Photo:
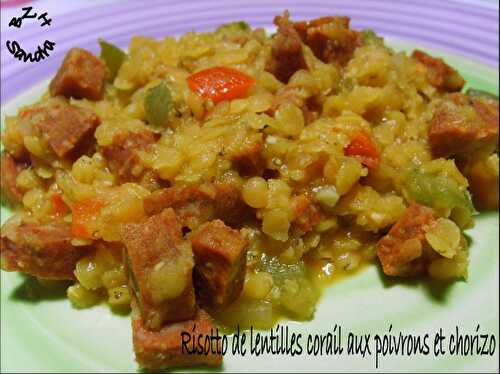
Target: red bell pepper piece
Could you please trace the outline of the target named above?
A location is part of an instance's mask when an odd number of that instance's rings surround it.
[[[65,203],[63,199],[62,194],[58,192],[55,192],[51,197],[52,209],[55,215],[58,216],[63,216],[69,213],[69,209]]]
[[[355,134],[348,145],[344,147],[344,154],[347,156],[352,156],[357,158],[360,162],[366,166],[371,169],[376,169],[379,164],[379,153],[373,141],[365,132],[360,132]]]
[[[102,202],[95,198],[87,198],[77,203],[72,206],[72,233],[76,238],[92,239],[92,232],[89,231],[88,227],[88,223],[93,220],[95,220],[100,211],[103,206]]]
[[[255,83],[255,79],[252,77],[235,69],[226,67],[213,67],[198,72],[191,75],[186,79],[189,87],[192,91],[205,98],[210,99],[215,103],[225,100],[231,100],[244,97]]]

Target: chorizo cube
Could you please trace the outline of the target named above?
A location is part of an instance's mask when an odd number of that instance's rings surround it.
[[[242,200],[239,190],[233,185],[229,183],[205,183],[199,185],[175,186],[159,190],[146,197],[143,201],[144,211],[149,215],[156,214],[167,208],[173,208],[182,226],[194,229],[198,227],[204,222],[218,218],[228,222],[238,222],[249,213],[247,207]]]
[[[204,224],[190,237],[195,258],[195,280],[201,301],[210,306],[220,306],[227,305],[238,298],[242,290],[246,268],[246,256],[248,241],[240,232],[227,226],[220,220],[215,220]]]
[[[140,170],[140,159],[138,155],[138,151],[147,150],[150,146],[156,142],[156,135],[152,132],[148,130],[143,130],[139,132],[131,132],[131,131],[119,133],[114,136],[111,144],[102,148],[102,153],[107,162],[109,167],[112,172],[118,175],[120,182],[138,181],[142,175],[144,170]],[[135,171],[139,169],[138,173]]]
[[[72,48],[66,55],[62,64],[50,84],[49,89],[51,95],[54,96],[62,95],[68,98],[73,97],[79,99],[84,98],[95,101],[102,100],[105,86],[106,68],[105,63],[85,49],[77,48]]]
[[[297,71],[301,69],[307,69],[307,64],[305,60],[300,36],[294,28],[292,23],[288,19],[289,15],[287,11],[283,16],[277,16],[274,20],[275,25],[278,26],[278,30],[272,41],[270,60],[267,61],[265,69],[272,74],[283,83],[287,83],[291,76]]]
[[[499,131],[498,116],[498,103],[484,101],[473,99],[471,103],[463,94],[452,94],[450,100],[445,101],[437,108],[431,121],[428,133],[428,137],[432,152],[435,157],[439,157],[460,156],[466,158],[479,151],[483,154],[488,154],[492,152],[498,144],[498,135]]]
[[[423,51],[415,50],[412,54],[412,58],[418,61],[425,66],[427,79],[431,85],[442,91],[451,92],[459,91],[463,88],[465,81],[458,72],[447,64],[440,58],[433,57]]]
[[[192,318],[196,311],[195,296],[192,278],[192,272],[194,264],[191,247],[188,241],[183,240],[181,227],[172,209],[166,209],[161,213],[148,218],[145,222],[133,224],[127,224],[122,227],[121,237],[125,247],[125,257],[130,291],[136,295],[144,324],[148,329],[158,329],[167,322],[186,320]]]
[[[21,203],[23,197],[23,193],[17,186],[16,181],[17,177],[22,170],[26,168],[26,165],[17,161],[8,153],[4,151],[0,157],[0,167],[1,171],[0,178],[0,191],[2,200],[14,206],[15,205]]]
[[[350,18],[343,16],[327,16],[314,19],[308,22],[297,22],[293,24],[295,28],[301,36],[303,42],[309,46],[317,58],[327,63],[335,63],[341,66],[346,65],[352,57],[354,50],[362,44],[362,36],[360,32],[350,29]]]
[[[230,224],[238,224],[254,214],[243,201],[240,189],[233,184],[229,183],[213,183],[216,193],[213,199],[215,206],[215,218],[220,219]]]
[[[76,107],[63,100],[53,99],[47,105],[34,109],[25,115],[33,117],[33,122],[37,128],[41,131],[42,136],[46,139],[57,156],[64,157],[68,155],[87,139],[91,138],[95,128],[99,125],[100,121],[99,117],[89,109]]]
[[[206,336],[213,336],[216,332],[212,321],[209,315],[201,309],[198,309],[195,316],[189,320],[168,324],[157,331],[153,331],[147,328],[141,318],[139,313],[136,313],[136,304],[133,299],[132,304],[133,315],[132,320],[133,343],[136,360],[141,367],[147,370],[158,370],[176,367],[194,366],[198,365],[215,366],[221,366],[223,358],[221,353],[220,341],[211,345],[211,349],[205,354],[201,354],[190,352],[183,348],[183,334],[189,334],[189,337],[197,342],[199,337],[203,338]]]
[[[175,186],[159,190],[154,192],[143,200],[144,211],[149,215],[158,213],[167,208],[173,208],[182,226],[186,227],[194,228],[206,221],[214,218],[215,212],[214,199],[216,195],[216,191],[211,184],[202,184],[204,185]]]
[[[377,254],[383,268],[384,274],[392,276],[413,276],[425,272],[425,263],[423,258],[425,239],[425,230],[432,225],[435,221],[432,209],[412,202],[403,215],[392,227],[388,233],[377,244]]]
[[[23,222],[21,216],[15,215],[8,220],[2,227],[0,253],[2,269],[6,271],[20,271],[40,278],[58,280],[73,280],[76,264],[80,258],[89,253],[91,247],[83,246],[75,246],[71,244],[72,237],[70,225],[64,222],[57,222],[45,224],[27,223]]]
[[[262,134],[256,134],[256,136],[250,137],[231,155],[231,160],[234,166],[242,176],[261,176],[265,168],[265,160],[263,157],[262,153],[264,146],[264,142]]]

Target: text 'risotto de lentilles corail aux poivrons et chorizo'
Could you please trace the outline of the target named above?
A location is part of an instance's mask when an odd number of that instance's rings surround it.
[[[417,49],[409,56],[386,47],[382,38],[369,30],[351,30],[348,17],[325,17],[305,22],[291,22],[288,12],[274,19],[278,31],[271,36],[242,22],[223,25],[213,32],[184,34],[180,39],[133,37],[127,53],[101,39],[101,57],[79,48],[70,49],[44,96],[36,104],[21,108],[16,116],[6,118],[2,139],[2,196],[15,212],[1,229],[2,270],[24,272],[41,280],[72,281],[66,293],[73,304],[82,309],[106,300],[113,308],[132,309],[133,342],[138,363],[147,370],[197,364],[221,365],[221,355],[181,355],[179,331],[209,332],[215,320],[220,326],[269,328],[281,317],[299,320],[312,319],[322,285],[370,264],[379,264],[388,277],[467,278],[468,246],[462,232],[471,226],[476,209],[498,209],[498,98],[475,89],[462,93],[464,78],[442,60]]]

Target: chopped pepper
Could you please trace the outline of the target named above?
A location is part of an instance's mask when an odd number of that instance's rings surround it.
[[[57,192],[51,196],[52,209],[55,215],[58,216],[62,216],[66,215],[69,211],[69,210],[64,201],[61,193]]]
[[[344,149],[344,154],[347,156],[352,156],[358,158],[360,162],[366,166],[371,169],[377,169],[379,162],[379,154],[377,149],[371,138],[367,134],[360,132],[353,137],[348,145]]]
[[[160,84],[147,90],[144,100],[144,106],[146,117],[149,123],[155,126],[164,126],[167,124],[173,104],[171,93],[165,82],[161,82]]]
[[[464,208],[472,214],[475,210],[472,204],[470,195],[467,190],[461,190],[456,182],[452,178],[442,175],[437,175],[425,173],[418,170],[413,170],[408,173],[406,180],[405,187],[409,198],[421,204],[438,209],[443,209]]]
[[[255,83],[255,79],[252,77],[235,69],[226,67],[215,67],[203,70],[189,76],[187,80],[189,87],[192,91],[205,98],[210,99],[215,103],[225,100],[231,100],[246,96],[249,90]]]
[[[71,207],[72,211],[72,233],[76,238],[91,239],[92,237],[92,233],[88,227],[88,223],[96,219],[96,218],[103,206],[102,202],[96,198],[87,198],[75,204]]]
[[[99,43],[101,48],[100,58],[104,61],[108,69],[109,75],[109,80],[113,81],[117,74],[122,64],[126,57],[126,53],[116,46],[102,39],[99,39]]]

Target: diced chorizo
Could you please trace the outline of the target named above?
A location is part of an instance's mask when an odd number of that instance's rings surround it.
[[[2,196],[2,201],[5,201],[13,206],[21,203],[23,196],[23,192],[17,187],[16,182],[17,177],[22,170],[26,168],[26,165],[17,161],[8,153],[4,151],[0,157],[0,167],[1,171],[0,176],[0,192]]]
[[[233,185],[226,183],[205,183],[200,185],[175,186],[159,190],[154,192],[143,200],[144,209],[147,215],[156,214],[169,207],[174,209],[182,226],[193,229],[205,222],[216,218],[220,218],[227,222],[239,222],[247,213],[247,208],[241,198],[240,191]]]
[[[362,36],[360,32],[350,29],[350,19],[347,17],[335,16],[337,17],[321,17],[308,22],[298,22],[294,23],[294,27],[298,32],[305,44],[309,46],[317,58],[327,63],[336,63],[343,66],[351,59],[355,49],[362,45]]]
[[[136,360],[141,367],[147,370],[158,370],[177,367],[194,366],[200,365],[215,366],[221,365],[223,358],[221,352],[220,341],[214,342],[208,354],[188,353],[182,346],[183,338],[182,333],[188,333],[193,337],[196,342],[200,336],[204,340],[204,336],[211,336],[215,334],[215,328],[209,315],[201,309],[198,309],[195,316],[189,320],[168,324],[157,331],[153,331],[147,328],[137,311],[134,300],[132,303],[133,313],[132,321],[133,343]]]
[[[461,156],[467,158],[478,151],[484,154],[490,154],[498,145],[498,133],[499,129],[498,116],[498,102],[492,102],[475,99],[468,99],[465,95],[456,93],[452,95],[439,106],[437,107],[429,127],[428,134],[428,138],[432,152],[435,157]]]
[[[447,64],[440,58],[435,58],[420,50],[416,50],[412,53],[412,57],[421,63],[426,67],[426,75],[430,84],[439,90],[447,92],[455,92],[459,91],[463,88],[465,81],[458,72]]]
[[[100,123],[99,117],[89,109],[78,107],[71,105],[62,99],[52,99],[45,105],[31,108],[24,111],[19,115],[31,123],[33,133],[34,137],[38,135],[46,140],[56,155],[60,157],[68,156],[89,138],[92,138],[94,130]]]
[[[167,322],[171,322],[189,319],[195,316],[196,309],[194,289],[192,281],[192,273],[194,262],[191,247],[188,241],[183,240],[181,227],[172,209],[166,209],[161,213],[151,217],[144,222],[127,224],[122,227],[121,237],[125,247],[125,255],[130,289],[137,297],[144,325],[151,329],[158,329]]]
[[[219,220],[215,220],[203,224],[190,238],[195,258],[195,280],[200,300],[209,306],[226,306],[238,298],[242,290],[246,267],[246,251],[249,241],[237,230],[232,229]]]
[[[73,97],[79,99],[84,98],[95,101],[103,98],[105,83],[106,67],[103,61],[96,57],[90,52],[86,50],[78,48],[72,48],[66,55],[61,66],[52,80],[49,87],[50,95],[55,96],[61,95],[68,98]]]
[[[215,214],[213,201],[215,193],[209,184],[209,188],[202,188],[196,184],[191,186],[175,186],[159,190],[144,198],[143,203],[144,209],[147,215],[157,214],[167,208],[173,208],[175,211],[179,220],[183,226],[196,227],[200,224],[212,218]]]
[[[90,110],[69,105],[53,105],[48,108],[46,120],[39,124],[42,131],[48,138],[49,143],[56,154],[60,157],[64,157],[93,134],[94,129],[99,125],[100,121],[98,116]]]
[[[287,10],[283,16],[279,16],[275,17],[274,22],[279,29],[273,39],[271,49],[271,56],[266,65],[265,70],[273,74],[279,80],[284,83],[287,83],[291,76],[298,70],[303,69],[307,69],[307,64],[304,58],[300,36],[294,28],[292,23],[288,20],[289,14]]]
[[[80,258],[89,253],[90,248],[85,246],[73,246],[71,242],[72,238],[70,224],[63,222],[57,222],[46,224],[24,223],[19,216],[14,216],[2,226],[1,241],[1,266],[4,271],[20,271],[41,278],[59,280],[74,279],[74,270],[77,262]]]
[[[313,199],[305,194],[301,194],[296,196],[292,198],[292,207],[293,217],[292,223],[296,228],[305,233],[311,231],[315,225],[319,224],[323,216],[320,209],[318,205],[313,202]]]
[[[137,151],[146,150],[157,141],[157,137],[153,132],[146,130],[138,132],[123,132],[115,135],[111,144],[102,148],[102,153],[108,164],[111,171],[117,175],[120,182],[137,181],[142,177],[144,171],[140,164],[140,160]]]
[[[499,104],[498,100],[475,98],[471,99],[473,107],[477,114],[488,127],[497,128],[497,134],[498,136],[499,116]]]
[[[215,189],[215,196],[212,200],[214,207],[214,217],[225,221],[230,224],[236,224],[246,219],[250,213],[247,205],[243,202],[240,190],[232,184],[228,183],[213,183],[212,185]]]
[[[413,203],[406,210],[403,215],[392,227],[388,233],[377,244],[377,254],[383,268],[384,274],[392,276],[412,276],[417,275],[425,271],[425,262],[423,258],[425,239],[425,230],[432,225],[435,221],[432,209]]]
[[[259,132],[256,137],[248,139],[231,157],[234,166],[242,176],[261,176],[265,167],[265,160],[263,157],[262,153],[264,146],[264,141],[262,136]]]

